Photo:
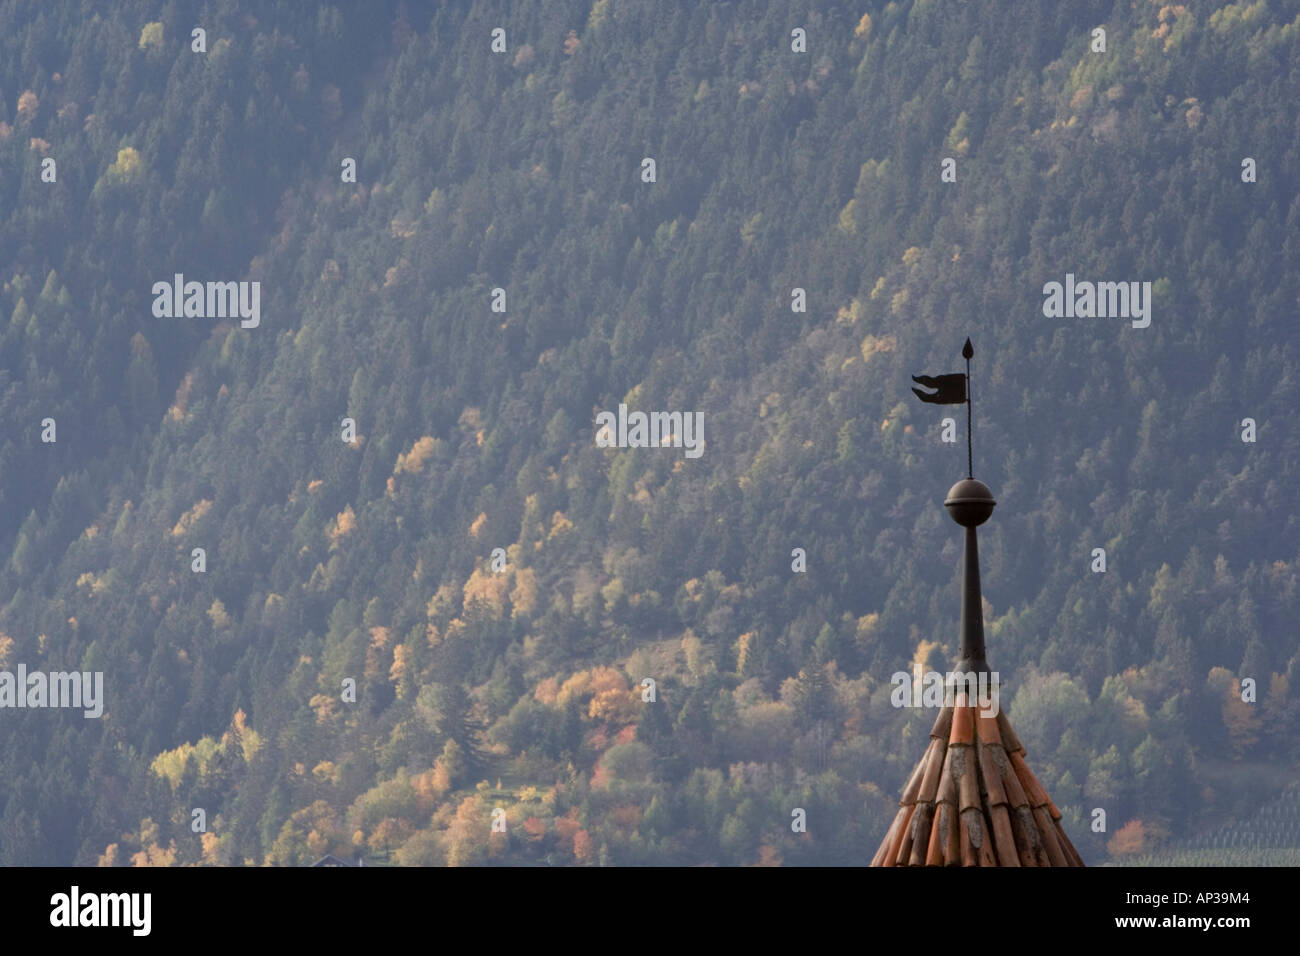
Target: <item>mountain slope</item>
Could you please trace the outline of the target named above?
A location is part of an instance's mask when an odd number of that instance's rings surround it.
[[[0,726],[0,862],[267,862],[364,852],[406,863],[506,861],[865,863],[933,717],[889,706],[890,677],[914,661],[942,670],[955,651],[958,538],[939,503],[964,466],[961,445],[940,442],[940,411],[909,399],[910,373],[956,371],[961,340],[974,339],[975,467],[1000,500],[982,540],[990,651],[1017,728],[1086,861],[1107,852],[1086,825],[1093,807],[1176,835],[1196,830],[1206,796],[1191,785],[1198,756],[1296,755],[1295,660],[1297,443],[1288,423],[1296,395],[1297,220],[1297,5],[971,5],[713,4],[694,10],[606,0],[593,4],[469,4],[420,23],[397,7],[365,23],[263,15],[223,4],[203,69],[228,78],[227,131],[211,164],[140,204],[74,193],[67,213],[90,221],[89,270],[120,353],[131,329],[169,360],[154,392],[117,361],[139,406],[100,452],[62,436],[51,466],[35,433],[11,464],[38,476],[2,576],[6,664],[104,671],[106,717],[6,711]],[[134,133],[146,165],[201,155],[166,105],[205,83],[187,49],[140,50],[121,13],[119,68],[86,61],[70,24],[15,23],[19,35],[64,39],[68,77],[153,69],[136,98],[162,117]],[[151,318],[144,290],[172,273],[262,282],[261,326]],[[705,454],[596,447],[595,414],[618,407],[703,413]],[[1044,316],[1044,283],[1088,279],[1153,282],[1152,323]],[[29,353],[59,370],[50,391],[111,415],[122,394],[76,389],[78,366],[0,343],[12,381]],[[15,390],[14,422],[41,418],[39,372]],[[7,294],[35,288],[46,260],[33,255]],[[1259,683],[1257,710],[1232,704],[1239,677]],[[169,213],[204,191],[220,213]],[[809,53],[790,52],[792,27],[807,29]],[[84,152],[51,126],[51,151]],[[493,27],[505,26],[507,53],[489,52]],[[1096,25],[1107,28],[1107,53],[1088,49]],[[1241,182],[1242,157],[1258,162],[1258,182]],[[357,183],[339,181],[344,157],[357,160]],[[1242,418],[1258,422],[1258,442],[1240,441]],[[1107,548],[1106,574],[1090,572],[1095,547]],[[122,161],[105,145],[87,169]],[[956,159],[956,183],[941,181],[942,158]],[[506,835],[490,829],[493,808],[506,810]],[[204,808],[208,834],[187,825]]]

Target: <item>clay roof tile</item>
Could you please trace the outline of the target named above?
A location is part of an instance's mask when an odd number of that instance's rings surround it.
[[[960,797],[960,806],[963,811],[970,809],[980,810],[983,806],[981,799],[977,762],[974,751],[970,748],[953,748],[955,772],[959,771],[958,782]]]
[[[987,716],[976,710],[976,719],[978,735],[981,742],[987,744],[1003,744],[998,723],[996,717],[992,715]]]
[[[948,741],[950,745],[963,744],[971,745],[974,741],[973,725],[974,721],[974,708],[959,705],[953,711],[951,732]]]
[[[993,825],[992,829],[995,840],[998,865],[1006,867],[1018,867],[1020,863],[1007,808],[1004,804],[990,807],[990,815]]]
[[[932,738],[927,760],[926,770],[923,776],[919,794],[917,798],[918,802],[932,804],[934,803],[939,787],[941,772],[944,765],[947,745],[942,739]]]
[[[889,857],[893,861],[885,865],[907,865],[908,854],[910,853],[910,846],[912,830],[911,821],[916,809],[914,805],[906,808],[907,815],[895,836]]]
[[[999,767],[1004,788],[1008,798],[1008,802],[1012,807],[1021,808],[1030,806],[1030,801],[1011,762],[1000,747],[990,748],[994,753],[995,761]]]
[[[1048,815],[1040,808],[1036,808],[1034,814],[1038,828],[1042,836],[1045,848],[1053,866],[1066,866],[1070,865],[1056,835],[1056,827],[1054,822],[1049,819],[1043,819]]]
[[[996,718],[1004,746],[1008,753],[1019,752],[1024,754],[1024,748],[1014,731],[1004,711],[999,710]]]
[[[1017,777],[1024,788],[1031,805],[1036,807],[1045,806],[1050,802],[1046,792],[1019,752],[1009,754],[1009,758]]]
[[[977,852],[971,841],[971,832],[966,820],[966,814],[978,815],[978,810],[963,810],[959,817],[959,830],[961,861],[963,866],[978,866]]]
[[[928,756],[933,745],[933,739],[925,754],[912,773],[900,799],[900,805],[911,805],[915,803],[917,794],[920,788]]]
[[[949,737],[952,719],[952,708],[948,706],[944,706],[940,711],[932,728],[930,736],[939,738],[948,739]]]
[[[950,821],[951,808],[945,804],[940,804],[936,809],[925,859],[925,866],[943,866],[943,857]]]
[[[954,759],[965,759],[954,756],[961,753],[964,748],[954,747],[948,748],[945,756],[943,769],[936,798],[939,803],[956,806],[958,802],[958,787],[957,778],[954,768]]]
[[[913,836],[910,842],[909,866],[920,866],[925,865],[933,813],[933,805],[923,803],[918,805],[912,821]]]
[[[987,796],[987,806],[992,807],[1007,804],[1007,796],[1002,784],[1002,774],[995,761],[994,752],[1001,753],[1001,747],[994,748],[981,745],[978,749],[979,753],[979,766],[983,791]]]

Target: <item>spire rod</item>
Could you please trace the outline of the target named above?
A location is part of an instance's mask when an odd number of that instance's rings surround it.
[[[973,479],[972,425],[972,405],[970,379],[970,360],[974,353],[973,347],[968,336],[962,350],[962,354],[966,361],[966,402],[968,409],[968,426],[967,433],[968,455],[968,478]]]
[[[963,582],[961,601],[961,621],[958,670],[988,670],[986,660],[976,527],[988,519],[996,503],[987,485],[977,480],[969,478],[958,481],[950,490],[944,504],[953,520],[964,527]]]

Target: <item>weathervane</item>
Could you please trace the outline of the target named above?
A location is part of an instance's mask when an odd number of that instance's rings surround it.
[[[935,404],[966,404],[968,411],[968,477],[956,483],[950,490],[944,504],[953,520],[965,528],[964,580],[962,602],[959,670],[987,671],[982,614],[977,541],[975,528],[989,518],[996,503],[987,485],[973,478],[972,421],[969,381],[969,366],[974,350],[968,337],[961,352],[967,363],[967,373],[955,373],[938,376],[912,376],[913,380],[925,387],[936,389],[931,395],[913,387],[914,393],[924,402]]]

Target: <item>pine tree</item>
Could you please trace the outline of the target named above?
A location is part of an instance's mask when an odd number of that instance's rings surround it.
[[[445,686],[440,705],[441,715],[440,728],[449,740],[455,742],[459,750],[464,783],[482,779],[492,766],[493,760],[483,743],[484,725],[476,711],[474,702],[461,685]],[[453,777],[453,784],[459,783]]]

